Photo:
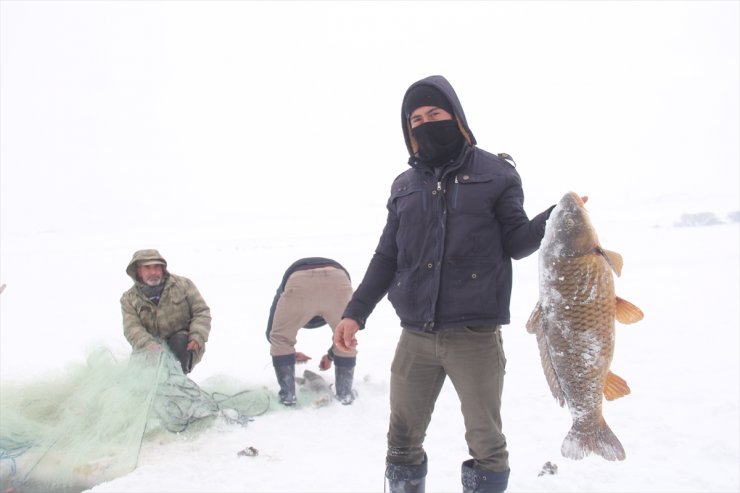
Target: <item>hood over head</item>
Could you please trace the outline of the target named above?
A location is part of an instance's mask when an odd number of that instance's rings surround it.
[[[404,102],[404,109],[408,118],[416,108],[427,106],[435,106],[444,110],[451,114],[454,114],[454,110],[447,96],[434,86],[423,84],[417,84],[408,90]]]
[[[448,103],[446,107],[439,104],[430,104],[428,105],[441,107],[447,111],[451,108],[451,112],[457,121],[461,132],[467,142],[471,145],[475,145],[476,141],[471,130],[468,126],[466,118],[459,100],[451,84],[442,75],[433,75],[413,83],[407,90],[402,101],[402,130],[409,155],[413,157],[418,151],[418,146],[411,134],[411,128],[409,120],[409,113],[424,103],[424,97],[431,98],[431,96],[440,93],[446,98]],[[428,102],[434,102],[432,97]]]
[[[167,271],[167,262],[156,249],[143,249],[135,252],[126,269],[126,273],[136,282],[140,281],[137,279],[136,270],[137,265],[143,265],[158,264],[163,265],[165,272]]]

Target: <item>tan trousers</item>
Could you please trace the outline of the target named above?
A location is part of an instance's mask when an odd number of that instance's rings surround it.
[[[298,331],[310,320],[316,316],[321,316],[331,328],[330,341],[332,338],[333,330],[341,320],[341,316],[353,293],[351,283],[344,271],[333,267],[322,267],[313,269],[296,271],[289,277],[275,309],[270,335],[271,348],[270,353],[273,357],[295,353],[295,347]],[[356,351],[344,352],[333,346],[332,349],[336,356],[351,357],[356,355]]]

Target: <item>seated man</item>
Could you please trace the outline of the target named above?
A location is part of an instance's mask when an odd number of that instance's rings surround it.
[[[279,394],[281,403],[289,407],[296,403],[295,382],[295,364],[310,359],[302,353],[296,353],[295,347],[298,329],[303,328],[316,328],[328,323],[332,331],[340,321],[342,313],[350,299],[353,291],[349,275],[345,268],[334,260],[318,257],[299,259],[291,265],[285,273],[271,307],[266,334],[271,346],[270,352],[280,388]],[[328,370],[334,360],[335,366],[335,389],[337,397],[343,404],[351,404],[354,399],[354,394],[352,388],[354,369],[356,361],[356,350],[345,352],[332,346],[322,358],[319,366],[321,370]]]
[[[126,269],[126,273],[134,280],[134,285],[121,296],[124,334],[134,351],[159,351],[164,341],[181,364],[183,372],[187,375],[202,358],[209,335],[211,322],[210,310],[193,282],[187,278],[169,273],[167,269],[167,263],[157,250],[147,249],[135,252]]]

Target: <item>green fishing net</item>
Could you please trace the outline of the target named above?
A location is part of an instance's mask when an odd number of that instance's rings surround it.
[[[205,429],[217,419],[244,426],[254,417],[275,408],[274,401],[266,389],[243,390],[214,378],[209,385],[200,386],[183,374],[178,361],[167,351],[154,354],[135,354],[125,361],[118,361],[109,350],[102,348],[92,353],[84,364],[69,368],[66,373],[31,383],[3,383],[0,387],[0,491],[74,493],[129,473],[136,468],[141,447],[144,442],[164,433],[197,433]]]

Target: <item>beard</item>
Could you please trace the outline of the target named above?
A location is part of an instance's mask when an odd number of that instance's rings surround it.
[[[147,286],[154,287],[159,286],[161,283],[163,278],[164,277],[156,274],[152,274],[143,278],[142,280]]]

